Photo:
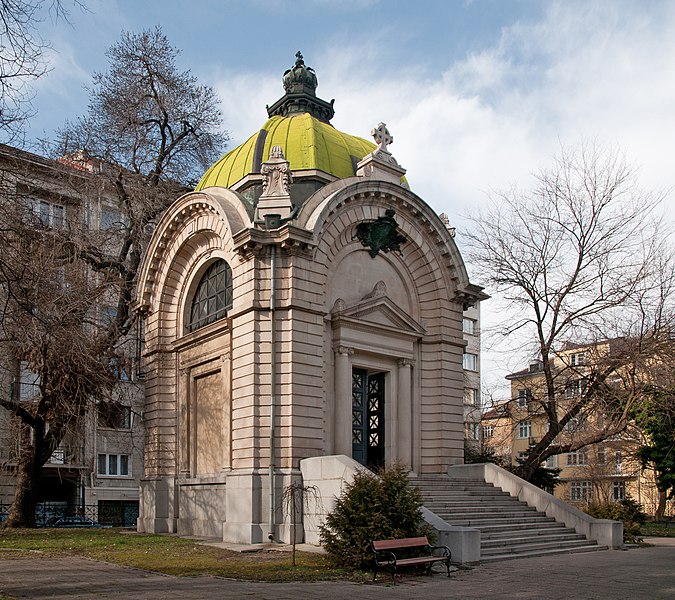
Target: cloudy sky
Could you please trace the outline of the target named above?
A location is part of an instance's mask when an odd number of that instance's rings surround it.
[[[446,212],[459,228],[457,238],[461,248],[464,217],[485,203],[490,191],[528,183],[530,173],[548,164],[560,145],[573,145],[586,138],[621,149],[638,168],[643,187],[669,191],[675,182],[675,2],[650,0],[278,0],[85,0],[89,11],[71,10],[70,23],[45,21],[39,26],[44,37],[52,41],[51,72],[36,84],[38,114],[32,121],[29,138],[49,137],[55,127],[86,110],[86,87],[94,70],[106,70],[104,49],[116,41],[121,30],[138,31],[159,24],[174,45],[182,50],[180,65],[219,90],[226,128],[231,132],[231,148],[245,140],[266,121],[265,106],[282,96],[281,74],[292,65],[297,49],[318,74],[320,98],[335,99],[334,127],[365,138],[374,124],[384,120],[396,140],[391,150],[406,169],[411,187],[439,212]],[[521,367],[523,358],[495,350],[486,352],[483,364],[484,379],[492,386],[508,371]],[[495,317],[487,302],[483,309],[486,328]],[[670,193],[667,207],[675,209],[675,197]]]

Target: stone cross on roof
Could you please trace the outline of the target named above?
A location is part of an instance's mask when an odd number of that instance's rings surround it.
[[[378,150],[388,153],[387,146],[393,143],[394,140],[393,137],[388,130],[385,123],[380,122],[377,127],[372,130],[371,134],[375,140],[378,145]]]

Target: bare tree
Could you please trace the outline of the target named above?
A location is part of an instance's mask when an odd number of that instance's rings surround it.
[[[30,82],[43,76],[50,70],[44,58],[49,45],[39,34],[36,27],[50,13],[53,20],[67,19],[67,11],[61,0],[0,0],[0,88],[0,132],[4,135],[7,142],[14,141],[20,133],[25,122],[33,113],[31,103],[33,97]],[[74,5],[84,6],[77,0],[73,0]]]
[[[218,98],[213,88],[199,84],[190,71],[179,71],[176,62],[179,52],[172,46],[159,27],[137,34],[124,31],[120,40],[106,52],[110,67],[107,72],[94,74],[88,114],[65,126],[59,133],[60,155],[83,151],[89,156],[122,167],[131,173],[143,176],[146,184],[156,185],[163,180],[171,180],[185,184],[194,183],[217,158],[228,137],[221,131],[221,115]]]
[[[19,464],[16,495],[7,524],[11,526],[28,526],[34,523],[34,509],[41,468],[69,427],[75,427],[91,403],[103,400],[114,385],[116,373],[124,360],[126,339],[136,323],[129,307],[143,251],[158,216],[219,153],[227,137],[220,129],[219,103],[212,89],[199,85],[190,73],[177,71],[175,60],[178,53],[158,28],[139,34],[126,33],[108,52],[110,71],[94,76],[89,113],[60,131],[54,162],[60,166],[59,183],[63,195],[79,198],[80,212],[63,227],[45,226],[10,212],[25,210],[27,197],[13,203],[10,192],[4,193],[0,203],[8,215],[0,229],[16,250],[3,255],[0,280],[7,303],[0,319],[7,332],[6,341],[14,355],[34,372],[40,387],[39,402],[28,405],[16,397],[0,399],[0,404],[13,413],[24,432],[20,454],[29,458]],[[113,305],[109,320],[92,318],[92,306]],[[54,281],[63,281],[62,269],[67,271],[69,294],[60,294]],[[39,171],[27,174],[28,187],[31,177],[40,177]],[[24,343],[19,343],[21,330],[28,333]],[[82,285],[70,284],[71,277]]]
[[[136,275],[149,234],[156,219],[170,203],[216,160],[229,137],[220,128],[222,123],[218,97],[211,87],[200,85],[190,71],[179,71],[175,63],[179,51],[172,46],[160,27],[139,34],[124,32],[120,40],[107,51],[110,67],[106,73],[95,73],[88,114],[59,130],[56,156],[69,157],[74,164],[98,164],[101,176],[109,180],[121,217],[116,251],[112,252],[100,244],[98,238],[72,239],[72,251],[95,270],[118,279],[120,292],[117,307],[117,334],[127,334],[134,320],[129,310]]]
[[[674,278],[670,252],[658,215],[660,196],[640,191],[635,173],[617,152],[604,153],[590,143],[576,150],[563,149],[551,168],[535,175],[535,188],[526,194],[514,190],[494,196],[490,208],[472,219],[476,229],[468,234],[472,265],[478,269],[480,278],[504,298],[507,314],[498,332],[516,346],[519,340],[534,340],[534,345],[518,348],[533,361],[533,367],[511,376],[528,389],[528,405],[547,420],[547,431],[534,441],[518,470],[520,475],[530,479],[542,461],[550,456],[579,449],[624,431],[630,420],[632,406],[643,399],[656,357],[670,354],[670,305]],[[584,361],[574,360],[583,351]]]

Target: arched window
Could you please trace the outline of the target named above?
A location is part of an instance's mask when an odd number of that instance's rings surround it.
[[[225,260],[219,260],[208,268],[202,277],[197,287],[191,306],[188,327],[189,331],[194,331],[226,316],[227,310],[232,304],[232,270]]]

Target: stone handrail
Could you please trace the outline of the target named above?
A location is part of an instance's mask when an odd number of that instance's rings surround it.
[[[579,510],[530,483],[523,480],[512,473],[492,463],[476,464],[455,465],[448,467],[448,474],[453,479],[481,480],[492,484],[531,506],[580,533],[602,545],[615,549],[623,548],[623,523],[604,519],[596,519]]]

